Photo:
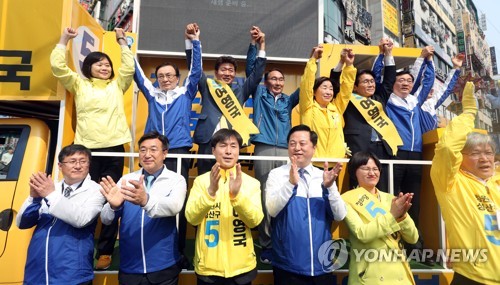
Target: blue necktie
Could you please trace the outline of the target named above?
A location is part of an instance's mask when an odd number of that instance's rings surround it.
[[[304,181],[307,186],[307,180],[305,176],[306,170],[302,168],[301,167],[298,171],[299,175],[300,178],[304,180]]]
[[[153,182],[154,176],[152,175],[150,175],[146,177],[147,182],[146,183],[146,190],[148,194],[149,192],[149,191],[152,185],[152,180]]]

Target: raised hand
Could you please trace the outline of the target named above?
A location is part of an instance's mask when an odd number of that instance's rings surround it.
[[[32,191],[34,196],[31,197],[40,197],[44,198],[55,190],[54,182],[53,181],[50,175],[47,175],[47,174],[43,172],[33,173],[32,175],[29,182],[30,186],[30,194],[31,196]]]
[[[210,174],[210,182],[209,186],[207,190],[209,195],[213,197],[215,197],[218,190],[219,185],[219,181],[221,177],[220,172],[220,165],[217,161],[212,168]]]
[[[67,44],[71,39],[75,38],[78,34],[77,30],[70,27],[68,27],[64,29],[59,41],[59,44],[67,45]]]
[[[325,161],[324,164],[323,183],[323,185],[327,188],[331,187],[335,181],[342,168],[342,163],[336,163],[332,170],[328,170],[328,162]]]
[[[238,194],[241,188],[242,182],[242,174],[241,167],[240,163],[236,163],[236,175],[232,172],[230,172],[229,189],[230,198],[235,198]]]
[[[414,194],[413,193],[409,193],[403,194],[401,191],[398,196],[393,198],[390,211],[394,218],[398,219],[404,216],[412,205],[411,202],[412,199]]]
[[[200,32],[200,31],[199,27],[197,23],[191,23],[186,26],[185,34],[186,38],[186,39],[193,40],[199,40]]]
[[[124,196],[121,192],[120,189],[109,175],[105,177],[103,177],[101,182],[100,183],[101,187],[100,191],[110,205],[112,209],[118,209],[124,202]],[[126,184],[125,180],[122,180],[122,185]]]
[[[456,69],[460,69],[462,66],[465,59],[465,55],[464,53],[460,53],[458,54],[452,58],[453,68]]]
[[[291,159],[291,164],[289,176],[289,182],[293,185],[297,185],[299,180],[298,168],[296,163],[296,159],[297,160],[295,156],[292,156]]]
[[[137,205],[143,207],[147,204],[148,200],[148,196],[144,186],[144,175],[141,175],[139,180],[131,180],[127,181],[133,186],[128,186],[125,180],[124,182],[122,178],[121,192],[123,195],[125,200]]]
[[[311,58],[312,57],[314,57],[316,60],[321,58],[323,53],[323,46],[324,45],[320,44],[317,46],[313,47],[312,54]]]
[[[343,57],[343,60],[347,66],[353,65],[355,57],[355,55],[352,49],[344,48],[341,52],[341,57]]]

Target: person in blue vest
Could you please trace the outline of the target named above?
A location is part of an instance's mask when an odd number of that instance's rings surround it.
[[[187,188],[185,179],[180,175],[166,168],[164,162],[168,152],[169,144],[168,139],[157,132],[152,132],[142,136],[139,140],[139,160],[142,168],[124,176],[116,183],[108,175],[101,183],[102,188],[101,192],[108,202],[104,206],[101,212],[101,221],[105,224],[109,224],[120,217],[120,264],[118,278],[120,284],[151,284],[174,285],[178,284],[178,276],[181,270],[181,255],[178,248],[178,235],[176,223],[176,216],[181,210],[185,202]]]

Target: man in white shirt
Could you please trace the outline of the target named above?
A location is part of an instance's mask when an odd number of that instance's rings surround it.
[[[96,219],[105,201],[99,190],[99,185],[90,179],[89,170],[91,159],[91,152],[85,146],[74,144],[64,147],[60,152],[58,165],[63,177],[62,181],[54,183],[50,175],[42,172],[34,173],[30,179],[30,194],[22,206],[16,218],[17,226],[21,229],[29,229],[36,225],[28,250],[24,280],[25,284],[79,284],[91,285],[94,276],[93,267],[94,234],[96,225]]]

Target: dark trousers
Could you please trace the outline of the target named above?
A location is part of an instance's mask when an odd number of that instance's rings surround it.
[[[317,276],[310,276],[300,275],[290,272],[274,267],[273,266],[274,285],[328,285],[335,284],[335,277],[333,274],[329,273]]]
[[[207,172],[211,171],[211,169],[215,163],[215,159],[197,159],[197,163],[198,175],[201,175]],[[212,148],[209,142],[206,144],[199,144],[198,147],[198,154],[212,154]]]
[[[422,166],[420,165],[414,165],[394,164],[394,195],[398,195],[401,191],[403,194],[410,193],[415,193],[411,202],[413,204],[408,211],[408,213],[413,220],[417,228],[419,228],[420,199],[421,195]],[[415,152],[398,150],[397,157],[398,160],[422,160],[422,152]],[[407,246],[408,249],[423,249],[423,240],[419,230],[419,238],[416,244]]]
[[[187,221],[185,215],[185,208],[187,200],[187,196],[184,202],[183,207],[179,214],[179,227],[178,232],[179,236],[178,243],[178,247],[181,254],[184,254],[185,245],[186,243],[186,239]],[[188,158],[182,158],[181,161],[181,174],[184,178],[186,182],[187,186],[189,182],[189,177],[190,159]],[[178,158],[169,158],[167,157],[164,161],[165,166],[172,171],[177,172],[177,164]],[[183,154],[190,154],[190,147],[184,147],[182,148],[168,149],[168,153]]]
[[[483,283],[480,283],[470,279],[456,272],[455,271],[451,284],[449,285],[483,285]]]
[[[257,270],[256,268],[250,271],[230,278],[226,278],[218,276],[209,276],[197,275],[197,285],[251,285],[252,281],[257,277]]]
[[[123,173],[124,161],[124,157],[103,157],[93,156],[92,159],[89,171],[91,177],[95,182],[99,183],[103,177],[110,176],[116,183],[122,177]],[[96,259],[98,259],[100,255],[112,255],[118,232],[118,221],[116,220],[110,225],[102,225],[102,226],[97,247]],[[96,149],[91,149],[92,153],[99,152],[124,152],[125,150],[123,145],[121,145],[112,147]]]
[[[380,140],[379,142],[370,142],[368,147],[368,151],[373,153],[380,159],[393,159],[394,157],[387,153],[383,144]],[[376,187],[381,191],[388,193],[389,191],[389,173],[387,164],[382,164],[380,174],[379,181]],[[357,188],[358,184],[356,177],[349,177],[350,189],[354,189]],[[353,154],[358,151],[352,150]]]
[[[120,271],[118,275],[119,284],[122,285],[178,285],[179,274],[182,270],[178,264],[174,264],[174,265],[165,269],[159,271],[142,274],[130,274],[124,273]]]

